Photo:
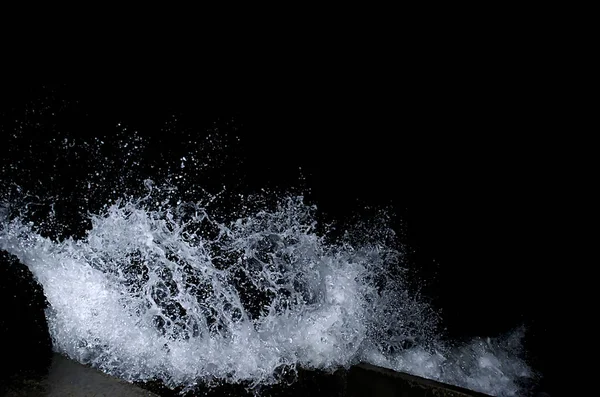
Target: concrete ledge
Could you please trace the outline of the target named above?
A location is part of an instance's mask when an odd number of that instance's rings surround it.
[[[359,364],[346,371],[342,369],[332,374],[318,371],[301,370],[297,381],[288,386],[278,386],[267,388],[261,391],[260,396],[307,396],[348,397],[484,397],[488,395],[450,385],[368,364]],[[177,396],[178,392],[155,385],[145,384],[142,388],[78,363],[58,354],[53,354],[52,361],[47,374],[40,376],[30,376],[23,374],[0,386],[0,395],[10,397],[85,397],[92,396],[151,397],[165,396]],[[252,395],[241,385],[230,385],[224,384],[215,388],[198,390],[185,396],[205,395],[210,396],[248,396]]]
[[[78,363],[59,354],[53,354],[51,363],[47,373],[42,376],[29,376],[25,374],[21,374],[0,384],[0,395],[8,397],[115,397],[158,397],[156,394]]]
[[[352,367],[348,374],[347,385],[348,397],[431,397],[435,396],[444,397],[485,397],[489,395],[462,388],[415,376],[368,364],[363,363]]]

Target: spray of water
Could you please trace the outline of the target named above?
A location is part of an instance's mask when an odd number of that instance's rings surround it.
[[[91,218],[92,228],[84,239],[58,242],[41,236],[19,218],[5,219],[0,233],[0,247],[18,256],[41,282],[50,305],[46,313],[55,349],[79,361],[130,381],[160,380],[170,387],[189,387],[216,379],[234,382],[245,381],[254,385],[276,383],[282,368],[300,367],[329,370],[363,361],[499,395],[510,395],[517,392],[516,379],[530,375],[527,365],[502,350],[497,342],[477,340],[455,352],[444,346],[436,336],[437,314],[408,289],[398,269],[401,253],[376,241],[329,243],[315,232],[314,208],[303,203],[302,197],[283,198],[272,210],[264,209],[228,222],[215,221],[200,202],[172,205],[156,202],[151,181],[146,181],[148,195],[140,199],[119,200]]]
[[[43,286],[49,305],[46,314],[55,350],[74,359],[130,381],[158,380],[170,387],[191,390],[200,382],[210,385],[212,381],[244,382],[253,387],[280,382],[298,367],[331,371],[363,361],[496,395],[517,395],[519,379],[533,376],[528,366],[520,359],[522,330],[497,340],[479,339],[458,347],[445,342],[439,332],[439,316],[407,283],[401,250],[397,250],[394,234],[383,218],[356,227],[339,238],[332,238],[317,225],[314,206],[306,204],[301,195],[226,196],[208,194],[191,180],[210,167],[204,158],[220,164],[215,135],[207,135],[208,156],[200,143],[188,141],[199,148],[159,167],[162,160],[141,164],[151,156],[144,152],[146,141],[124,128],[111,142],[96,137],[90,141],[67,137],[36,145],[23,145],[17,133],[7,145],[19,156],[4,169],[0,208],[0,248],[18,256]],[[61,169],[44,167],[34,153],[37,146],[54,148],[53,166],[65,163],[68,180],[77,161],[84,162],[68,190],[53,183],[21,189],[19,183],[35,180],[35,176],[59,179]],[[85,232],[71,238],[56,215],[60,209],[84,216]],[[142,170],[154,170],[162,185],[141,177]],[[71,198],[73,189],[80,192],[79,198]]]

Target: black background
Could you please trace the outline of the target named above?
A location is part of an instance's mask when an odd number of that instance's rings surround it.
[[[40,85],[16,82],[2,86],[3,135],[10,132],[11,119],[22,115],[22,109],[44,97],[46,101],[67,101],[72,125],[87,125],[85,134],[96,134],[120,122],[145,135],[161,135],[160,127],[175,114],[182,124],[200,132],[215,127],[234,128],[241,141],[237,155],[244,158],[245,186],[251,191],[266,187],[289,188],[303,184],[308,199],[317,204],[323,219],[343,221],[356,212],[369,216],[365,207],[391,207],[396,215],[392,224],[409,250],[408,261],[424,280],[424,290],[442,311],[450,336],[497,336],[520,325],[527,326],[527,346],[535,366],[546,374],[546,389],[550,389],[555,368],[552,351],[557,319],[556,267],[564,263],[558,252],[563,241],[565,209],[561,193],[570,188],[563,147],[545,131],[554,116],[534,87],[504,74],[499,78],[448,73],[451,78],[408,79],[408,84],[395,85],[387,81],[372,81],[359,88],[339,82],[333,86],[327,83],[290,85],[268,93],[258,90],[240,97],[225,87],[209,90],[203,83],[105,82]],[[153,150],[168,151],[168,138]],[[5,150],[1,153],[5,164],[14,160]],[[225,171],[222,183],[229,182]]]

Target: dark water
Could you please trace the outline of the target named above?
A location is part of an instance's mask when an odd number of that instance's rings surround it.
[[[544,238],[537,230],[545,223],[537,200],[547,181],[528,164],[528,145],[508,143],[497,132],[498,125],[490,126],[489,139],[463,138],[442,129],[461,122],[461,113],[424,111],[314,106],[227,113],[191,88],[106,86],[25,87],[11,91],[3,104],[2,223],[0,247],[18,256],[41,282],[50,305],[46,313],[55,350],[130,381],[157,379],[172,387],[190,387],[214,379],[259,385],[280,382],[283,373],[296,367],[331,370],[364,361],[497,395],[516,395],[526,384],[535,384],[548,367],[549,309],[545,305],[548,282],[537,254],[544,249]],[[477,116],[466,123],[484,129]]]

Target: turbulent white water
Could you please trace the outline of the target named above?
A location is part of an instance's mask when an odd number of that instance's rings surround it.
[[[402,256],[382,240],[350,238],[333,245],[315,231],[314,208],[304,204],[301,197],[288,197],[272,208],[265,207],[227,222],[214,220],[203,204],[158,202],[151,192],[146,198],[119,200],[91,218],[92,226],[85,239],[58,242],[39,235],[32,224],[5,214],[0,231],[0,248],[11,252],[27,265],[42,285],[49,303],[47,318],[55,349],[77,360],[131,381],[158,379],[172,387],[189,387],[215,379],[266,384],[277,382],[282,368],[300,367],[330,370],[364,361],[496,395],[517,395],[517,379],[533,375],[525,363],[518,358],[521,334],[517,332],[501,340],[477,340],[458,348],[445,345],[436,334],[437,314],[405,285],[400,269]]]
[[[334,239],[316,229],[315,209],[304,203],[302,197],[265,194],[260,197],[244,197],[235,205],[206,194],[201,187],[206,180],[218,186],[223,175],[243,179],[231,147],[240,141],[219,133],[179,133],[176,125],[167,125],[157,144],[119,124],[113,135],[87,137],[72,132],[89,125],[66,122],[78,114],[66,113],[64,131],[54,115],[64,113],[63,104],[49,103],[31,107],[4,128],[11,134],[1,144],[12,157],[0,170],[0,248],[18,256],[42,285],[49,304],[46,314],[55,350],[74,359],[130,381],[159,380],[169,386],[193,389],[196,384],[217,381],[246,382],[254,386],[287,381],[297,368],[333,370],[363,361],[496,395],[517,396],[519,380],[533,375],[521,358],[522,330],[500,339],[477,339],[463,346],[448,345],[438,331],[439,315],[407,285],[402,255],[394,247],[392,230],[375,218],[369,225],[357,226],[342,239]],[[76,216],[89,211],[91,224],[84,238],[62,238],[71,234],[63,232],[79,220]],[[147,176],[164,183],[157,187]],[[279,199],[278,205],[261,204]]]

